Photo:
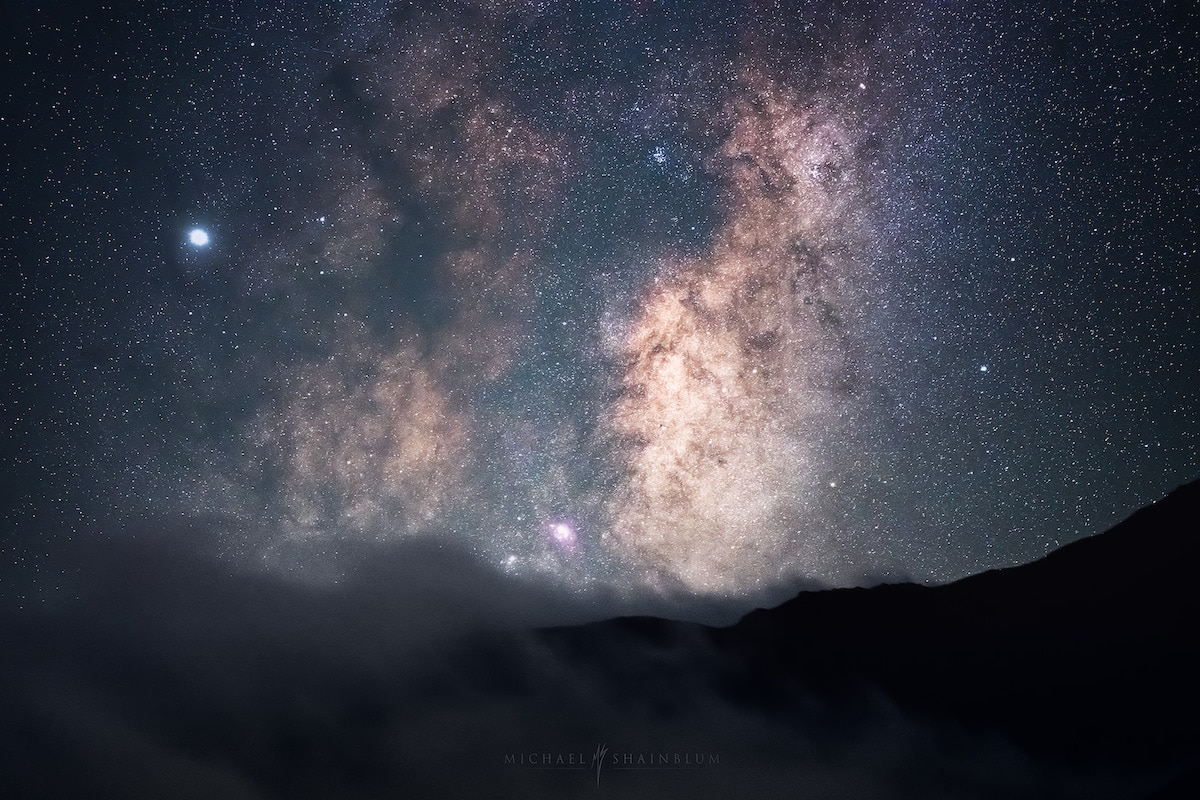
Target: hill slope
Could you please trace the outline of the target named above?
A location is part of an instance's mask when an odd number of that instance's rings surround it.
[[[512,585],[445,552],[408,549],[391,561],[375,559],[355,583],[338,589],[309,587],[260,574],[239,574],[177,546],[186,537],[124,538],[77,557],[79,580],[55,603],[33,609],[0,609],[0,793],[4,797],[126,797],[361,798],[424,797],[821,798],[1164,798],[1189,796],[1195,787],[1198,744],[1196,532],[1200,511],[1200,484],[1190,484],[1103,534],[1069,545],[1032,564],[975,576],[943,587],[900,585],[806,593],[723,628],[645,617],[550,628],[532,624],[554,598]]]

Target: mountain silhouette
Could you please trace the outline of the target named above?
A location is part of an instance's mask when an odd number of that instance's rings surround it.
[[[607,674],[645,702],[688,703],[680,669],[703,645],[716,651],[718,667],[702,688],[781,720],[802,713],[813,694],[834,705],[880,693],[905,713],[965,731],[1002,734],[1028,754],[1077,769],[1163,770],[1193,797],[1200,716],[1200,650],[1197,646],[1200,482],[1192,482],[1104,533],[1073,542],[1030,564],[986,572],[941,586],[902,584],[803,593],[775,608],[755,610],[728,628],[705,628],[651,618],[627,618],[549,632],[555,646],[579,662],[602,663]],[[625,653],[656,653],[634,664]]]
[[[1200,713],[1196,637],[1199,482],[1184,486],[1104,533],[1074,542],[1035,562],[932,587],[906,584],[809,592],[723,627],[651,617],[628,617],[568,626],[540,622],[559,600],[432,546],[369,560],[357,580],[344,587],[310,586],[260,573],[241,573],[179,545],[199,535],[126,536],[62,557],[63,597],[35,608],[0,608],[0,797],[211,797],[234,798],[549,797],[962,798],[1179,798],[1196,796]]]
[[[928,587],[906,584],[803,594],[777,608],[752,612],[733,627],[713,632],[720,648],[743,654],[745,667],[729,676],[767,692],[797,678],[841,693],[863,685],[876,685],[904,707],[969,725],[999,727],[1028,748],[1080,762],[1117,757],[1147,763],[1168,754],[1184,756],[1195,750],[1200,649],[1196,647],[1198,538],[1200,531],[1200,483],[1192,483],[1137,513],[1105,533],[1071,543],[1028,565],[982,573],[944,586]]]

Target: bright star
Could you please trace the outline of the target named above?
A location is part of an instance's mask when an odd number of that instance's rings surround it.
[[[210,241],[210,237],[206,231],[200,228],[195,228],[189,232],[188,237],[189,241],[193,246],[200,247],[208,245]]]
[[[989,367],[986,365],[980,365],[979,370],[981,373],[985,373],[989,371]]]

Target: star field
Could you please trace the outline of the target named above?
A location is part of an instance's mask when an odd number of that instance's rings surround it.
[[[426,539],[462,545],[501,573],[562,585],[752,597],[773,587],[911,578],[929,583],[1030,560],[1061,544],[1098,531],[1195,475],[1200,461],[1197,187],[1200,28],[1185,4],[896,2],[879,3],[463,2],[360,2],[328,7],[254,2],[196,8],[21,9],[3,48],[10,79],[3,116],[5,197],[4,415],[8,436],[3,552],[24,603],[52,595],[59,578],[41,571],[49,549],[151,517],[213,521],[215,550],[242,563],[325,575],[345,542]]]

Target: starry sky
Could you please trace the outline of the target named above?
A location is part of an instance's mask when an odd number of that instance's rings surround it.
[[[498,574],[565,589],[685,593],[748,603],[771,588],[913,580],[935,583],[1028,560],[1106,527],[1196,475],[1200,464],[1200,135],[1200,25],[1188,2],[1101,2],[521,0],[274,2],[149,2],[22,4],[3,13],[4,101],[0,106],[3,410],[2,552],[10,595],[33,605],[63,584],[51,552],[92,538],[175,520],[219,557],[321,581],[340,579],[342,552],[358,543],[418,542],[464,549]]]

